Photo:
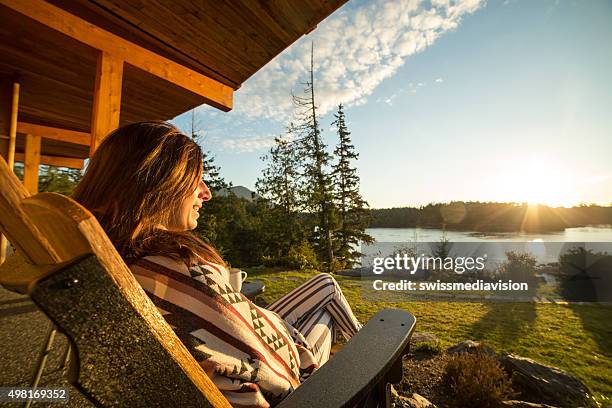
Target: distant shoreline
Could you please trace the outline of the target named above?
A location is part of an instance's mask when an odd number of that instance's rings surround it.
[[[612,207],[594,206],[596,205],[565,208],[555,208],[541,205],[533,206],[525,204],[502,203],[455,202],[446,204],[430,204],[421,208],[409,207],[370,210],[371,220],[369,228],[414,228],[445,229],[449,231],[495,233],[515,233],[524,232],[533,233],[556,232],[563,231],[568,228],[595,226],[612,226]]]
[[[484,229],[480,230],[468,229],[455,229],[446,227],[447,231],[467,233],[482,234],[509,233],[555,233],[562,232],[570,228],[601,228],[603,229],[608,228],[612,229],[612,224],[595,224],[597,225],[587,224],[589,225],[572,226],[557,230],[532,230],[528,231],[522,230],[488,230]],[[420,228],[430,230],[443,230],[442,226],[433,226],[397,227],[378,227],[370,226],[366,229],[395,229]]]

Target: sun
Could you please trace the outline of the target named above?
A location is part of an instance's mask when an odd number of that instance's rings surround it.
[[[573,178],[567,167],[549,158],[531,157],[526,160],[519,160],[514,162],[513,168],[506,172],[501,178],[504,195],[507,201],[526,203],[530,205],[542,204],[554,207],[569,207],[578,203],[577,192],[571,187],[574,185]]]

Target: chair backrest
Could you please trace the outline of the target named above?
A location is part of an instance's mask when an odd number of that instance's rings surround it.
[[[70,198],[54,193],[43,193],[31,196],[0,156],[0,230],[16,248],[16,252],[0,267],[0,284],[8,289],[28,294],[75,346],[78,354],[70,381],[98,406],[160,407],[165,406],[194,406],[230,407],[230,405],[178,338],[135,279],[92,214]]]

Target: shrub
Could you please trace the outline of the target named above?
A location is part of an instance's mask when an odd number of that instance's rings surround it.
[[[315,269],[319,266],[317,261],[317,257],[315,252],[309,244],[304,242],[298,246],[292,246],[287,257],[283,263],[287,266],[291,268],[300,270],[305,269]]]
[[[433,342],[429,341],[427,342],[421,342],[416,344],[412,349],[413,352],[419,352],[434,355],[440,354],[442,352],[442,348],[441,345],[439,341]]]
[[[562,276],[567,279],[567,278],[578,275],[588,275],[591,270],[603,261],[606,261],[609,266],[612,259],[612,255],[610,255],[606,252],[594,252],[593,250],[582,247],[573,247],[563,252],[559,257],[559,270]]]
[[[582,247],[575,247],[567,250],[559,256],[559,275],[561,294],[565,300],[576,302],[608,302],[612,300],[612,296],[609,288],[612,288],[612,277],[610,273],[612,270],[612,256],[605,252],[594,252],[593,250]]]
[[[526,252],[507,251],[506,254],[507,260],[500,267],[498,271],[500,277],[520,282],[532,282],[535,280],[535,276],[537,261],[535,257],[531,254]]]
[[[483,353],[463,353],[451,357],[446,366],[443,378],[444,383],[449,387],[453,396],[453,407],[489,408],[498,407],[502,401],[511,397],[514,393],[511,387],[511,382],[506,373],[494,357]]]

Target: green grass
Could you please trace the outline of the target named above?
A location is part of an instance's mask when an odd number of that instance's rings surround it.
[[[449,302],[374,302],[364,300],[361,295],[361,279],[336,276],[338,281],[359,320],[365,322],[374,314],[383,308],[400,308],[411,312],[417,317],[417,331],[427,331],[438,335],[443,349],[460,341],[468,339],[483,341],[499,352],[504,351],[535,359],[543,363],[557,366],[574,374],[591,388],[597,401],[605,405],[612,403],[612,307],[597,305],[566,305],[535,303],[485,303]],[[300,272],[248,269],[249,277],[263,280],[267,287],[261,298],[265,304],[272,302],[313,276],[316,272]]]

